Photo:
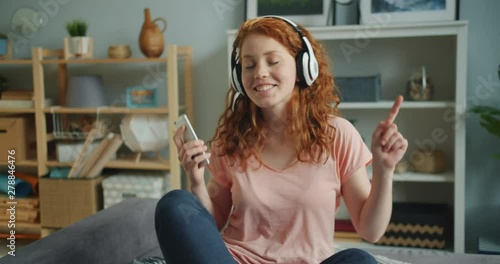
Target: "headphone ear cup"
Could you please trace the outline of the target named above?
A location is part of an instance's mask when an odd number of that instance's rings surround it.
[[[236,92],[237,92],[241,94],[246,95],[242,84],[241,73],[241,64],[236,62],[232,61],[233,66],[231,74],[231,78],[232,86]]]
[[[297,54],[296,60],[297,70],[297,77],[299,80],[299,87],[303,88],[307,88],[308,86],[307,82],[306,81],[306,76],[308,73],[308,63],[307,65],[308,58],[308,54],[302,51]]]
[[[310,62],[308,67],[310,74],[312,83],[313,82],[317,79],[317,78],[319,75],[319,67],[318,62],[316,58],[313,53],[313,55],[310,59]]]
[[[242,67],[240,63],[237,63],[235,67],[236,75],[237,79],[236,80],[238,85],[238,89],[241,94],[246,95],[243,85],[242,80]]]

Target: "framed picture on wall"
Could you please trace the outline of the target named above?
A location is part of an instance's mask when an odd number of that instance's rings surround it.
[[[248,19],[268,15],[275,15],[284,17],[304,26],[323,26],[327,25],[328,13],[330,6],[330,0],[246,0],[246,19]]]
[[[426,22],[447,21],[455,20],[456,14],[456,0],[407,0],[403,1],[387,0],[360,0],[360,20],[361,24],[385,24],[408,23]]]

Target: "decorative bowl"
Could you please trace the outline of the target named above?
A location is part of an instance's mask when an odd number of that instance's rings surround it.
[[[120,59],[129,58],[131,55],[131,49],[130,49],[129,45],[110,45],[108,49],[108,57],[111,58],[116,59]]]

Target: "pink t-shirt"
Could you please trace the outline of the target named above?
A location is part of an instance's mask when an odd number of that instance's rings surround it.
[[[318,263],[334,254],[334,217],[339,205],[341,185],[358,169],[369,164],[372,157],[370,152],[357,131],[349,121],[339,117],[334,117],[329,121],[335,128],[336,137],[333,152],[325,164],[297,162],[284,170],[278,171],[258,162],[255,158],[250,158],[246,171],[240,167],[230,166],[226,158],[212,155],[211,177],[223,187],[230,188],[232,194],[233,206],[227,226],[223,232],[223,238],[230,252],[238,263]]]

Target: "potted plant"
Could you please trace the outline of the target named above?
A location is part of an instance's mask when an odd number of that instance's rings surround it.
[[[88,25],[86,21],[82,20],[72,20],[66,24],[66,29],[68,33],[71,37],[70,41],[71,45],[71,49],[74,54],[81,55],[87,54],[89,51],[89,46],[90,38],[86,35],[87,33]]]
[[[7,53],[7,49],[8,39],[7,35],[0,33],[0,56],[6,55]]]
[[[486,129],[490,133],[500,138],[500,109],[495,107],[479,105],[470,108],[470,112],[477,114],[479,114],[480,118],[480,125]],[[494,154],[493,156],[498,159],[500,159],[500,154]],[[500,66],[499,64],[498,73],[500,79]]]

